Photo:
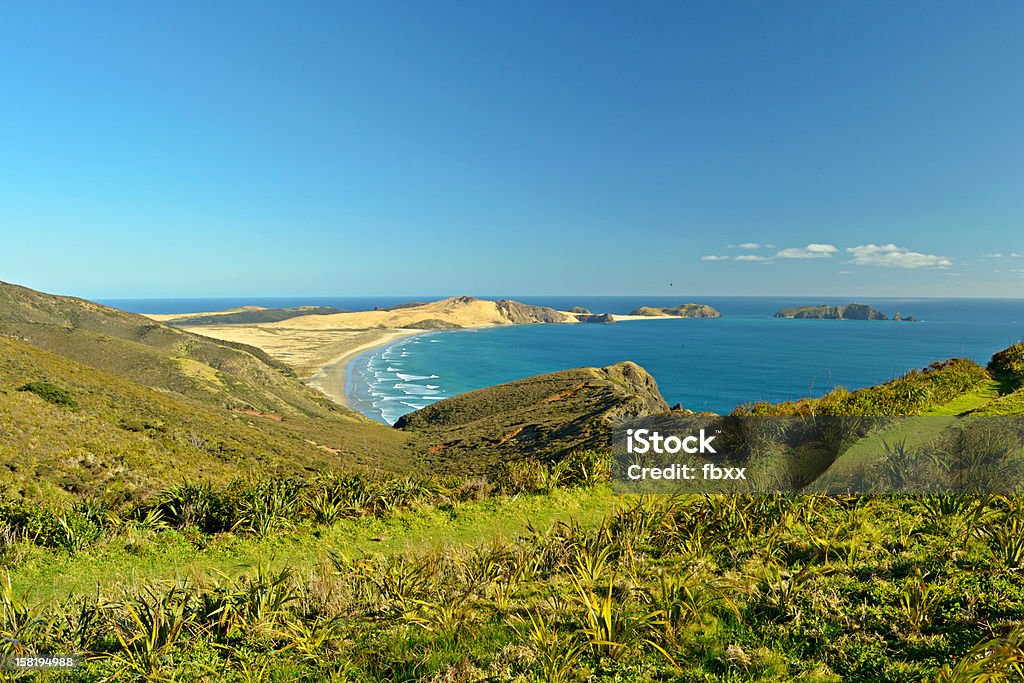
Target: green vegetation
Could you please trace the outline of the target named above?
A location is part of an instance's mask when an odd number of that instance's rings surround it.
[[[169,392],[220,408],[247,409],[287,416],[329,417],[355,414],[337,406],[296,379],[293,370],[254,347],[206,338],[157,323],[147,318],[74,298],[48,295],[0,282],[0,336],[50,352],[117,377],[164,392]]]
[[[457,324],[435,318],[430,318],[421,320],[402,326],[406,329],[441,330],[452,329],[458,329],[462,327]]]
[[[946,416],[965,415],[977,411],[1000,397],[998,382],[990,380],[981,384],[973,390],[961,394],[947,403],[931,407],[921,414],[928,415]]]
[[[1024,589],[1016,574],[1024,562],[1024,510],[1014,498],[701,497],[613,498],[599,481],[580,491],[607,511],[587,524],[556,518],[570,486],[586,486],[577,475],[602,459],[586,453],[551,486],[554,467],[529,466],[549,480],[538,494],[513,493],[502,481],[345,478],[302,484],[278,480],[239,482],[221,488],[181,485],[123,514],[93,504],[56,512],[11,503],[2,508],[4,562],[10,573],[0,575],[0,633],[7,651],[83,653],[86,666],[54,680],[333,680],[570,681],[595,680],[880,681],[1010,681],[1021,675]],[[552,519],[488,537],[458,536],[450,519],[498,520],[531,500],[549,504],[533,516]],[[118,563],[115,579],[108,575],[68,595],[40,590],[40,566],[60,567],[54,586],[79,586],[77,574],[98,563]],[[441,530],[427,544],[374,547],[368,536],[414,538],[420,518]],[[207,570],[196,574],[153,562],[169,552]],[[296,544],[305,548],[284,565],[274,557]],[[272,501],[262,513],[245,501],[254,495]]]
[[[429,302],[413,301],[390,306],[378,306],[374,308],[374,310],[381,311],[391,311],[417,307],[426,305]]]
[[[327,470],[388,468],[398,470],[406,467],[408,435],[363,419],[325,411],[323,418],[292,413],[279,420],[266,415],[245,413],[141,385],[23,343],[0,337],[0,491],[39,500],[61,500],[102,494],[125,499],[143,498],[180,479],[183,474],[216,483],[252,472],[282,476],[300,476]],[[65,396],[70,396],[76,408],[69,409]]]
[[[28,391],[53,404],[68,408],[76,408],[77,404],[74,399],[72,393],[51,383],[42,381],[37,381],[25,384],[18,388],[18,391]]]
[[[1017,343],[993,355],[988,367],[989,371],[994,378],[1001,383],[1004,391],[1016,391],[1024,386],[1024,343]]]
[[[401,431],[410,433],[410,446],[422,453],[418,466],[440,471],[485,474],[502,463],[530,457],[545,460],[558,460],[573,451],[608,447],[611,421],[621,415],[639,415],[663,413],[669,411],[653,378],[636,364],[625,362],[603,368],[583,368],[552,373],[473,391],[438,402],[400,418],[395,426]]]
[[[577,306],[572,306],[569,310],[570,313],[579,314],[591,314],[590,310],[584,307],[576,305]]]
[[[765,402],[742,405],[735,410],[734,414],[786,416],[790,415],[879,416],[918,415],[945,405],[969,393],[984,391],[990,384],[990,376],[986,370],[967,359],[953,359],[935,363],[922,370],[914,370],[891,382],[851,392],[841,387],[818,399],[805,399],[773,405]]]

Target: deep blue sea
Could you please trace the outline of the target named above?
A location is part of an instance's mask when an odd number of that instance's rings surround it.
[[[666,400],[694,410],[729,411],[738,404],[757,400],[778,401],[821,395],[840,385],[852,389],[886,381],[937,360],[960,356],[985,364],[994,352],[1024,337],[1024,299],[933,299],[855,298],[891,316],[898,311],[923,322],[800,320],[772,318],[777,309],[800,305],[849,303],[855,299],[827,297],[541,297],[491,296],[565,309],[578,304],[594,312],[627,313],[641,305],[667,306],[694,301],[711,305],[722,313],[722,318],[637,321],[603,324],[517,326],[424,333],[360,355],[349,365],[346,392],[353,407],[381,422],[392,423],[401,415],[455,394],[528,376],[572,367],[602,366],[624,360],[636,361],[655,377]],[[413,297],[115,300],[101,302],[134,312],[165,313],[219,310],[241,305],[286,306],[323,304],[357,311],[414,300],[434,300],[430,297]]]

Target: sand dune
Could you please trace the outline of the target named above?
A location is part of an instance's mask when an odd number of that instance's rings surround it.
[[[464,297],[454,297],[416,306],[383,311],[371,311],[297,317],[269,325],[273,327],[284,327],[292,329],[348,329],[399,328],[432,320],[462,327],[478,327],[514,324],[522,322],[545,322],[574,323],[579,322],[574,315],[540,307],[530,307],[514,302],[503,302]],[[525,311],[523,319],[517,319],[516,310]]]

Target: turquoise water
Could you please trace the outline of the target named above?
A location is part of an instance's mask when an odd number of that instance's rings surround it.
[[[723,318],[631,321],[614,324],[536,325],[436,332],[415,336],[364,354],[350,363],[346,391],[353,408],[375,419],[391,424],[401,415],[459,393],[528,376],[574,367],[602,366],[624,360],[636,361],[654,376],[667,402],[695,410],[728,411],[740,403],[761,400],[774,402],[824,394],[839,385],[852,389],[886,381],[940,359],[963,356],[985,364],[993,352],[1021,339],[1024,328],[1024,300],[857,299],[891,315],[898,311],[924,322],[797,320],[772,318],[775,311],[792,305],[850,302],[836,299],[730,298],[699,297],[723,313]],[[578,303],[593,311],[626,313],[639,305],[668,305],[682,303],[678,298],[521,297],[523,301],[565,308]]]
[[[712,305],[724,315],[718,319],[655,320],[602,325],[543,325],[448,331],[421,335],[363,354],[349,365],[346,392],[354,408],[373,418],[389,424],[405,413],[458,393],[537,374],[580,366],[600,366],[633,359],[654,375],[666,400],[696,410],[728,411],[740,403],[759,400],[778,401],[821,395],[839,385],[852,389],[886,381],[937,360],[964,355],[984,365],[992,353],[1022,338],[1024,331],[1024,299],[932,299],[801,297],[524,297],[509,295],[484,298],[508,298],[564,310],[579,304],[595,312],[627,313],[641,305],[666,306],[695,301]],[[218,310],[244,305],[279,307],[316,305],[363,310],[415,300],[436,300],[436,294],[398,297],[335,297],[111,300],[104,303],[139,313],[179,313]],[[897,312],[924,320],[918,323],[773,319],[772,314],[784,307],[813,304],[841,304],[853,301],[869,304],[890,316]]]

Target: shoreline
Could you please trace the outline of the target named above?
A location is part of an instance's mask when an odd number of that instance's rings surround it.
[[[365,353],[409,337],[447,330],[427,330],[396,328],[386,328],[378,330],[382,333],[377,338],[346,350],[319,366],[313,374],[303,379],[306,384],[318,390],[337,404],[354,411],[369,419],[373,419],[352,406],[347,397],[348,367],[356,358]],[[629,322],[645,320],[686,319],[685,316],[629,316],[616,316],[615,321]],[[493,324],[482,324],[457,329],[477,329],[506,326]],[[590,324],[592,323],[550,323],[548,324]],[[513,324],[507,326],[524,325],[529,323]]]
[[[373,419],[353,407],[348,400],[347,393],[348,367],[358,356],[378,348],[389,345],[399,340],[423,334],[441,332],[449,330],[426,330],[395,328],[381,329],[382,334],[379,338],[359,345],[340,354],[321,365],[315,373],[302,381],[318,390],[336,403],[369,418]],[[644,320],[675,319],[685,319],[685,316],[637,316],[616,317],[616,322],[620,321],[626,322]],[[479,329],[495,327],[504,327],[507,325],[483,324],[457,329]],[[587,323],[550,323],[548,324],[588,324]],[[507,326],[525,325],[530,323],[513,324]]]
[[[346,408],[354,410],[348,401],[346,390],[348,365],[362,354],[380,347],[388,345],[401,339],[426,333],[430,330],[394,329],[382,329],[380,337],[347,350],[322,365],[315,374],[305,379],[305,383],[320,391],[333,401]]]
[[[383,326],[351,328],[320,325],[335,316],[300,316],[297,320],[305,320],[306,326],[295,325],[292,319],[270,323],[236,323],[191,325],[179,325],[180,329],[207,337],[245,344],[258,348],[293,368],[303,382],[340,406],[362,414],[348,398],[349,365],[359,356],[375,349],[412,336],[444,330]],[[687,316],[665,316],[613,315],[614,322],[631,322],[641,320],[680,320]],[[501,323],[485,320],[461,325],[457,329],[475,329],[536,324],[543,323]],[[594,325],[573,319],[547,324]],[[319,323],[310,327],[310,322]]]

